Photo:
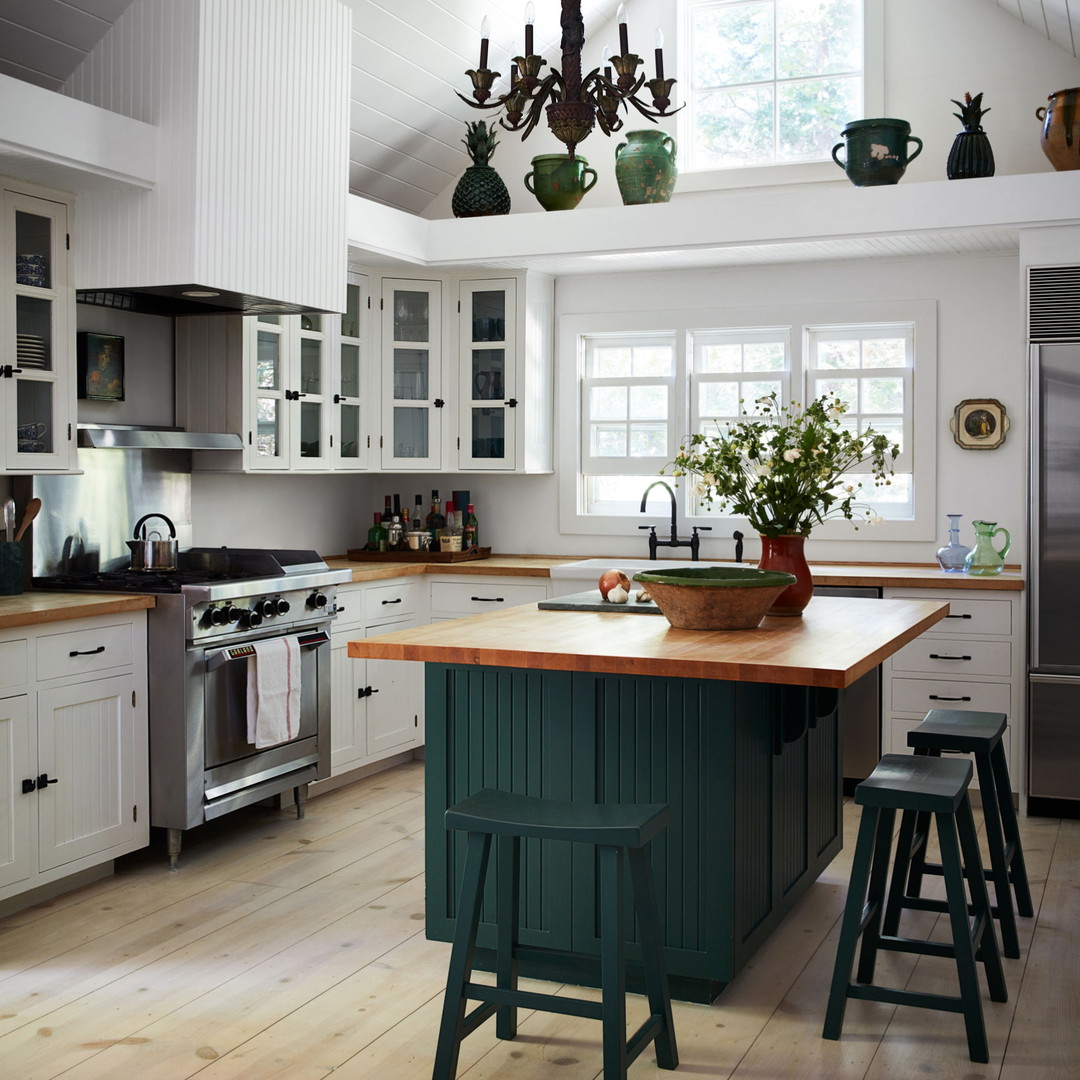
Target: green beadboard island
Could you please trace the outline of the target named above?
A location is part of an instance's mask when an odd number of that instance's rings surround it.
[[[429,938],[451,940],[464,854],[464,836],[444,830],[443,813],[449,805],[483,787],[585,802],[667,802],[673,807],[673,824],[653,845],[672,994],[686,1000],[712,1002],[839,851],[842,844],[840,735],[836,693],[948,614],[945,602],[814,597],[801,618],[767,617],[755,631],[677,631],[662,617],[540,610],[533,604],[348,643],[349,656],[426,662],[426,927]],[[598,954],[594,852],[583,845],[528,841],[523,852],[522,944],[530,946],[521,973],[582,984],[594,981],[591,960]],[[495,927],[486,921],[481,928],[479,963],[490,963]]]

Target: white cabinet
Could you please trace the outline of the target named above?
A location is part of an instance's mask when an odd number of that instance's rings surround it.
[[[338,619],[333,623],[331,652],[332,674],[332,776],[338,775],[423,744],[423,665],[419,663],[350,658],[347,654],[347,641],[426,624],[427,620],[426,587],[422,576],[367,584],[355,584],[338,587]]]
[[[886,597],[948,601],[951,614],[884,662],[882,752],[908,753],[907,733],[919,724],[931,708],[1002,712],[1008,716],[1005,745],[1013,788],[1020,793],[1024,782],[1024,681],[1023,594],[1019,591],[890,588],[883,591]]]
[[[4,180],[0,232],[0,423],[0,470],[9,473],[49,473],[69,471],[75,467],[75,304],[69,243],[73,203],[64,195]]]
[[[547,579],[472,575],[430,577],[430,622],[444,621],[540,601],[550,596],[550,583]]]
[[[52,883],[147,845],[149,832],[145,613],[72,621],[0,633],[0,803],[0,822],[0,900]]]

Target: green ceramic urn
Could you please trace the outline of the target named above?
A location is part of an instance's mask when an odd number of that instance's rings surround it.
[[[626,132],[626,141],[616,148],[615,176],[624,204],[667,203],[670,199],[678,176],[675,162],[676,144],[674,139],[658,128]]]

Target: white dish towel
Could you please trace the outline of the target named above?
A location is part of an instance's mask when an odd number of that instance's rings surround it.
[[[300,646],[295,638],[284,637],[252,643],[256,654],[248,658],[247,699],[247,740],[258,748],[271,746],[294,739],[300,732],[300,689],[301,669]]]

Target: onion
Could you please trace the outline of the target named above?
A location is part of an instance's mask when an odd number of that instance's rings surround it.
[[[598,586],[602,596],[605,600],[609,599],[609,593],[615,586],[620,586],[629,594],[631,587],[630,579],[625,574],[620,571],[612,569],[604,572],[600,577]]]

